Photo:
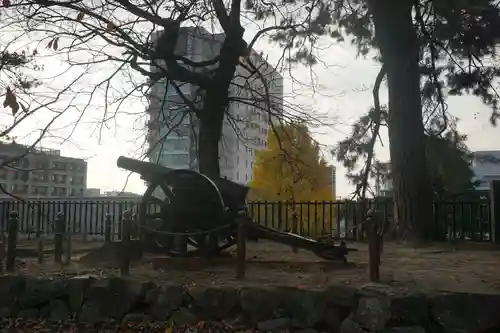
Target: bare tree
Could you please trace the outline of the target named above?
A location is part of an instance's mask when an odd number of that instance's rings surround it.
[[[183,118],[188,117],[198,125],[197,137],[200,171],[210,177],[220,177],[219,147],[224,121],[234,124],[243,121],[226,112],[230,103],[252,107],[267,115],[268,122],[272,125],[290,119],[310,123],[319,123],[318,119],[298,107],[283,101],[281,96],[270,91],[277,73],[312,55],[315,45],[306,41],[312,37],[311,27],[317,24],[313,18],[317,14],[305,5],[288,4],[281,6],[261,1],[256,9],[248,4],[244,9],[241,0],[233,0],[229,4],[220,0],[202,1],[185,0],[179,1],[83,1],[24,0],[10,3],[2,9],[4,25],[16,33],[4,38],[17,38],[21,34],[25,44],[36,46],[32,54],[39,54],[41,50],[49,56],[64,62],[78,82],[68,82],[53,89],[66,92],[64,102],[57,90],[51,96],[61,114],[71,108],[79,110],[79,115],[72,125],[76,126],[90,108],[100,108],[100,129],[115,119],[117,114],[124,111],[132,98],[161,109],[166,102],[174,111],[171,118],[150,119],[149,126],[167,128],[153,138],[154,143],[149,147],[149,155],[173,131],[182,130]],[[216,48],[207,55],[193,55],[186,49],[179,51],[178,45],[187,36],[182,36],[190,25],[202,35],[204,29],[220,33],[204,46]],[[281,56],[278,62],[269,66],[261,55],[252,50],[258,40],[277,32],[295,36],[284,44],[279,38]],[[252,37],[243,39],[245,22],[258,19],[263,22]],[[263,12],[275,11],[274,20],[264,20]],[[77,103],[69,103],[71,92]],[[167,95],[175,91],[175,101]],[[161,86],[164,95],[157,93]],[[31,112],[28,107],[24,114]]]

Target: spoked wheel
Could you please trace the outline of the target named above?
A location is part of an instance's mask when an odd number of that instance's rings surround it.
[[[143,196],[140,207],[139,216],[139,221],[142,233],[147,246],[163,252],[173,246],[174,237],[170,234],[173,233],[173,209],[172,204],[174,196],[171,188],[163,181],[159,181],[148,186],[146,191]]]
[[[189,256],[216,255],[225,249],[235,244],[235,238],[230,229],[226,228],[216,229],[223,226],[224,220],[224,205],[221,195],[214,183],[207,177],[194,171],[188,170],[173,170],[164,179],[154,182],[149,186],[144,194],[140,212],[140,221],[145,235],[144,240],[149,244],[154,243],[160,252],[173,256]],[[182,243],[187,243],[187,252],[179,249],[185,247]],[[214,232],[208,232],[215,228]]]

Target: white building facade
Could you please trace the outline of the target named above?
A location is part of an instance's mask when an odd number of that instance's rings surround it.
[[[474,181],[479,182],[475,189],[482,190],[489,190],[490,186],[490,182],[494,180],[500,180],[500,151],[475,151],[474,154],[474,158],[472,164],[472,169],[474,172]]]
[[[496,180],[500,180],[500,151],[473,151],[474,159],[473,157],[471,168],[474,173],[473,181],[477,182],[476,189],[482,191],[489,190],[491,181]],[[388,178],[383,180],[381,190],[382,194],[391,192],[393,188],[392,180]]]
[[[224,122],[219,150],[221,175],[231,180],[245,184],[251,181],[253,168],[257,151],[265,148],[270,124],[269,113],[265,111],[267,102],[265,85],[257,75],[248,72],[239,65],[230,90],[230,96],[237,100],[230,102]],[[148,109],[149,119],[147,124],[149,149],[148,158],[151,162],[177,169],[198,169],[197,119],[186,104],[186,99],[199,107],[202,100],[195,85],[188,84],[178,85],[178,89],[164,81],[159,81],[154,84],[151,90]],[[203,28],[182,28],[178,41],[176,53],[194,61],[212,60],[219,52],[224,36],[220,34],[211,34]],[[282,112],[283,94],[283,78],[261,56],[254,52],[251,55],[252,62],[263,75],[266,84],[272,112]],[[157,66],[152,66],[152,70],[158,70]]]

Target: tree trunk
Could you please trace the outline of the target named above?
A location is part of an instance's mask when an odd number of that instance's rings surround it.
[[[419,245],[428,240],[428,227],[432,225],[432,191],[427,167],[425,149],[425,141],[420,94],[419,47],[412,17],[413,0],[368,0],[375,27],[376,38],[387,72],[389,96],[389,134],[392,178],[394,190],[394,220],[397,237],[402,241],[408,241],[412,245]]]
[[[213,179],[220,177],[219,148],[219,143],[222,133],[222,127],[224,112],[225,108],[219,106],[218,109],[212,109],[212,112],[201,117],[199,124],[198,152],[199,166],[199,171],[210,178]],[[203,109],[203,113],[208,113],[208,110]],[[218,120],[222,117],[221,121]]]
[[[224,117],[229,101],[228,97],[230,85],[235,73],[240,57],[244,55],[246,51],[246,44],[243,39],[243,35],[244,29],[240,26],[232,28],[230,32],[226,36],[220,51],[220,56],[219,65],[215,74],[212,80],[213,84],[211,88],[207,89],[203,109],[200,114],[199,142],[198,147],[199,167],[199,171],[212,179],[220,177],[219,147],[219,143],[222,133]]]

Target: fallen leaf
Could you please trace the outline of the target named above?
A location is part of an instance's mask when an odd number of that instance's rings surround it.
[[[56,37],[53,42],[53,48],[56,52],[58,49],[58,45],[59,37]]]
[[[48,47],[49,49],[52,48],[52,47],[54,40],[53,38],[52,41],[51,39],[47,45],[47,49]]]
[[[19,110],[20,106],[19,108],[19,103],[16,101],[14,101],[10,106],[12,110],[12,115],[15,116]]]
[[[82,21],[84,17],[85,14],[83,12],[79,12],[76,18],[77,21]]]
[[[20,107],[16,97],[14,93],[9,86],[8,88],[7,86],[5,98],[3,105],[5,107],[9,106],[12,110],[12,114],[15,116],[17,113]]]
[[[106,27],[106,32],[110,32],[114,30],[115,28],[116,30],[116,25],[111,22],[108,22],[107,26]]]

